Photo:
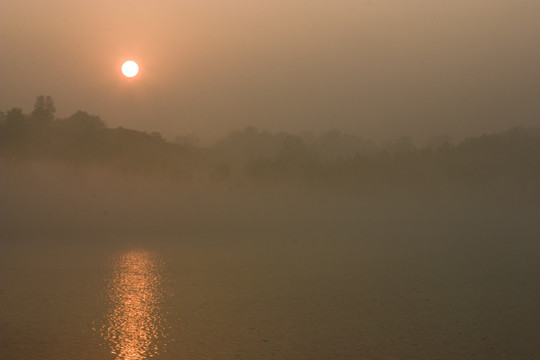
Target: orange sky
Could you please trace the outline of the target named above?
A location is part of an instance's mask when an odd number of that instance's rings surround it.
[[[110,125],[161,132],[170,139],[179,134],[194,133],[211,139],[250,125],[266,129],[298,132],[305,130],[320,131],[336,128],[372,139],[409,135],[418,138],[445,133],[458,137],[506,129],[515,125],[540,125],[540,0],[338,0],[334,1],[298,0],[250,1],[246,0],[142,1],[3,0],[0,13],[0,110],[16,106],[30,112],[36,95],[52,95],[62,118],[80,109],[99,115]],[[141,75],[132,81],[120,74],[120,65],[127,59],[139,61]]]

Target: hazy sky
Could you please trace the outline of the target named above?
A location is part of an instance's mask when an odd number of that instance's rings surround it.
[[[515,125],[540,125],[540,0],[530,0],[174,0],[104,0],[84,1],[62,0],[2,0],[0,7],[0,110],[18,106],[30,112],[36,95],[52,95],[62,118],[80,110],[99,115],[110,125],[160,132],[171,138],[178,134],[193,133],[209,139],[249,125],[265,129],[297,132],[306,130],[321,131],[336,128],[372,139],[408,135],[418,138],[445,133],[458,137],[506,129]],[[129,59],[137,61],[142,69],[136,79],[125,79],[119,70],[122,62]]]

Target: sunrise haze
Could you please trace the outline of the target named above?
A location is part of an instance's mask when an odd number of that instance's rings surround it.
[[[253,2],[249,1],[98,1],[93,2],[9,0],[2,2],[0,14],[0,38],[2,42],[0,61],[0,109],[4,111],[15,106],[30,111],[36,94],[53,95],[62,118],[82,109],[102,117],[108,125],[160,132],[168,138],[192,132],[205,140],[220,137],[232,130],[251,126],[274,131],[322,131],[335,128],[371,139],[386,139],[404,135],[419,139],[446,133],[455,138],[504,130],[516,125],[531,126],[540,123],[540,2],[535,0],[401,1],[392,0],[294,1]],[[139,62],[140,72],[135,81],[129,81],[119,72],[123,62],[130,59]]]

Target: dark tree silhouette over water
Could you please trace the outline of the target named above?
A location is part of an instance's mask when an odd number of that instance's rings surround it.
[[[540,128],[518,128],[456,142],[440,135],[421,148],[405,137],[382,145],[334,130],[319,134],[274,133],[254,128],[236,131],[211,146],[198,146],[191,136],[179,136],[176,142],[167,141],[161,135],[122,128],[110,128],[97,116],[79,110],[67,118],[55,118],[51,101],[40,97],[30,115],[16,108],[5,111],[0,122],[1,234],[6,271],[5,311],[2,315],[6,354],[19,354],[27,348],[58,358],[99,349],[85,331],[95,326],[117,354],[126,354],[126,348],[152,354],[147,337],[167,334],[167,351],[158,355],[164,358],[194,357],[209,353],[208,345],[199,341],[211,334],[216,356],[234,358],[238,351],[222,352],[231,342],[231,330],[241,346],[250,341],[248,355],[297,359],[319,353],[321,358],[436,358],[446,353],[445,358],[526,358],[537,351],[535,337],[539,318],[537,285],[540,224]],[[163,256],[163,291],[156,297],[145,294],[141,310],[129,305],[141,303],[137,286],[116,286],[132,272],[148,286],[153,284],[136,263],[158,270],[144,251],[119,258],[120,277],[111,277],[110,310],[104,313],[103,327],[92,321],[97,309],[92,307],[91,276],[104,276],[98,261],[126,247],[155,249]],[[175,296],[163,302],[164,322],[154,317],[154,306],[174,288]],[[134,331],[142,323],[148,332]],[[280,352],[269,352],[267,345],[275,346]],[[87,257],[86,249],[93,249],[96,255]],[[183,352],[190,343],[194,352]],[[49,301],[52,295],[63,301]],[[26,256],[30,249],[36,258]]]
[[[425,147],[416,147],[410,138],[402,137],[383,146],[334,130],[319,135],[307,134],[302,136],[284,133],[273,133],[252,128],[234,132],[211,146],[201,147],[191,138],[179,136],[177,142],[169,142],[158,133],[148,133],[122,128],[109,129],[100,117],[79,111],[64,119],[55,118],[56,108],[51,96],[38,96],[31,114],[26,114],[19,108],[12,108],[3,113],[0,128],[0,156],[13,162],[49,160],[80,167],[96,166],[126,173],[167,177],[198,182],[249,183],[267,184],[278,183],[320,187],[355,189],[359,191],[373,191],[394,188],[419,189],[452,185],[472,187],[501,186],[519,191],[529,191],[536,194],[535,185],[540,178],[540,128],[515,128],[505,132],[469,138],[455,145],[446,135],[432,138]]]
[[[35,104],[33,110],[31,114],[31,119],[33,119],[36,124],[48,125],[49,127],[55,118],[56,109],[53,100],[51,96],[45,96],[41,95],[36,98]]]

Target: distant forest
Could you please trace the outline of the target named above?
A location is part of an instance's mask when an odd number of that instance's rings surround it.
[[[505,132],[473,137],[454,144],[448,136],[439,136],[432,139],[424,147],[416,147],[409,138],[404,137],[383,145],[373,143],[356,136],[345,134],[335,130],[316,135],[310,134],[300,135],[272,132],[250,128],[234,132],[211,146],[199,146],[195,136],[179,136],[173,141],[166,140],[158,133],[148,133],[122,128],[110,128],[97,116],[79,111],[67,118],[57,118],[53,99],[48,96],[38,96],[32,112],[26,115],[19,107],[0,113],[0,156],[6,165],[38,161],[51,161],[77,168],[101,168],[124,174],[166,178],[174,181],[194,183],[220,183],[232,188],[256,184],[295,184],[308,187],[326,187],[371,192],[398,188],[417,189],[453,187],[496,188],[511,188],[540,199],[540,127],[511,129]]]

